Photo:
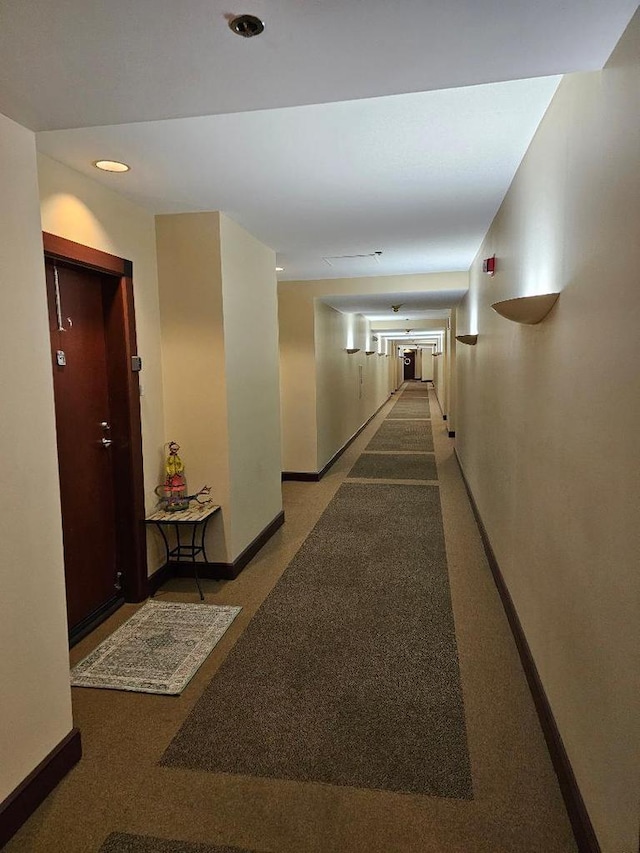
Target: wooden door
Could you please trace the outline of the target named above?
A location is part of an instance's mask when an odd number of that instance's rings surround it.
[[[413,380],[415,377],[415,358],[416,354],[414,350],[404,353],[404,371],[403,376],[404,380]]]
[[[46,274],[54,387],[68,617],[70,631],[120,598],[117,559],[115,479],[106,330],[106,308],[118,282],[105,274],[46,260]]]

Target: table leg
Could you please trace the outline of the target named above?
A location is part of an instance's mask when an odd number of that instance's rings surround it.
[[[196,530],[198,526],[197,524],[193,524],[192,529],[192,535],[191,550],[194,569],[194,574],[200,597],[200,601],[204,601],[204,597],[198,573],[197,562],[195,550],[196,546],[195,544],[196,540]]]

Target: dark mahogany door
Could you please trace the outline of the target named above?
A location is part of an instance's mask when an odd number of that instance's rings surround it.
[[[404,353],[404,371],[403,376],[404,380],[413,380],[415,377],[415,359],[416,353],[412,350]]]
[[[109,369],[106,336],[106,307],[115,285],[113,279],[102,273],[46,261],[46,274],[54,384],[68,618],[70,631],[116,601],[120,594],[118,590],[114,473],[109,392]]]

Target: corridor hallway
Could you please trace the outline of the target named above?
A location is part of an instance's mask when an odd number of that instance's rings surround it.
[[[84,757],[7,846],[7,853],[51,851],[70,853],[246,853],[558,853],[577,850],[516,649],[493,581],[435,394],[423,383],[408,383],[387,403],[319,483],[284,482],[286,523],[235,581],[203,581],[207,603],[243,605],[242,612],[179,698],[91,689],[73,689],[75,723],[83,733]],[[128,604],[71,651],[74,664],[137,609]],[[337,657],[353,684],[336,683],[340,701],[333,709],[322,676]],[[198,601],[194,582],[173,579],[158,594],[159,600]],[[325,627],[325,644],[300,641],[307,625]],[[379,552],[371,557],[377,571],[359,562],[373,537]],[[370,618],[374,611],[385,625],[377,637]],[[321,731],[332,712],[338,714],[335,730]],[[439,671],[427,671],[428,646]],[[287,690],[272,676],[280,666]],[[388,666],[388,681],[377,680],[378,670]]]

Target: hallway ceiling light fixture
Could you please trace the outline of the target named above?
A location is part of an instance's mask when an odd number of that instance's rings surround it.
[[[505,318],[514,322],[530,325],[539,324],[549,313],[559,298],[560,292],[554,292],[545,294],[517,297],[493,303],[491,308]]]
[[[398,313],[399,312],[399,308],[402,307],[402,302],[401,304],[395,305],[391,305],[391,308],[394,313]]]
[[[477,343],[478,338],[478,334],[466,334],[461,335],[456,335],[456,340],[466,345],[475,346]]]
[[[115,173],[124,173],[130,171],[130,166],[120,161],[108,160],[97,160],[93,162],[94,167],[104,171]]]
[[[232,17],[229,21],[229,27],[234,33],[245,38],[251,38],[259,35],[263,32],[265,27],[264,22],[254,15],[246,14]]]

